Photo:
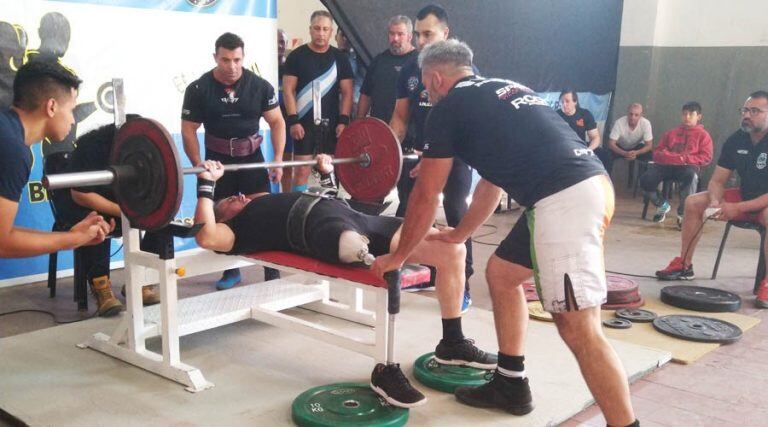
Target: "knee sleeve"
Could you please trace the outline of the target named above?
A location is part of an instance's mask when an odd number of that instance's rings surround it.
[[[364,262],[367,254],[368,256],[368,248],[369,240],[364,236],[352,230],[347,230],[342,232],[339,239],[339,261],[343,263],[347,263]]]

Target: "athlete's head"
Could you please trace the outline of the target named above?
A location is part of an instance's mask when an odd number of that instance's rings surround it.
[[[41,19],[38,31],[40,39],[40,46],[39,50],[41,54],[49,54],[58,57],[62,57],[66,53],[70,39],[71,32],[70,25],[66,17],[62,14],[58,12],[45,13]]]
[[[231,85],[238,81],[242,75],[243,69],[242,65],[244,56],[244,42],[238,35],[227,32],[217,38],[215,45],[214,59],[216,63],[216,67],[214,70],[214,76],[223,84]]]
[[[684,104],[682,108],[681,115],[681,123],[687,127],[693,127],[697,126],[702,118],[702,107],[697,101],[691,101]]]
[[[568,116],[575,114],[578,103],[578,95],[576,91],[572,89],[566,89],[561,92],[559,97],[559,101],[561,110]]]
[[[421,9],[417,14],[417,18],[415,26],[415,31],[417,38],[418,49],[422,49],[426,46],[437,41],[446,40],[449,34],[449,29],[447,20],[448,16],[444,8],[439,5],[431,4]]]
[[[312,13],[309,26],[311,40],[310,44],[313,50],[324,51],[328,48],[333,32],[333,20],[330,13],[324,10],[319,10]]]
[[[741,129],[746,132],[753,133],[760,133],[768,130],[768,91],[760,90],[754,92],[748,97],[740,111],[742,120],[741,123]]]
[[[389,19],[388,26],[388,42],[390,52],[394,55],[403,55],[409,52],[413,49],[412,43],[413,33],[413,25],[411,20],[409,17],[402,15],[397,15]]]
[[[628,106],[627,111],[627,121],[629,125],[634,128],[639,122],[643,115],[643,108],[641,104],[637,103],[633,103]]]
[[[453,87],[456,81],[473,73],[472,65],[473,53],[467,44],[455,39],[450,39],[433,43],[425,47],[419,55],[419,65],[422,70],[422,81],[429,94],[430,101],[434,104],[440,101]]]
[[[252,200],[242,194],[238,194],[222,199],[215,203],[214,208],[214,215],[217,223],[227,221],[234,217],[244,209],[244,207]]]
[[[277,29],[277,40],[278,56],[278,60],[279,64],[284,64],[286,57],[287,39],[287,35],[285,31],[281,29]]]
[[[13,106],[25,112],[30,113],[45,121],[43,132],[44,136],[54,141],[63,141],[75,123],[73,112],[76,101],[77,91],[81,81],[72,71],[55,61],[41,61],[32,61],[20,67],[14,79],[13,86]]]

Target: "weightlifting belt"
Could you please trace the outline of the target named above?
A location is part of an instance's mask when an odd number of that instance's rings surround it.
[[[263,139],[258,133],[253,135],[242,138],[232,138],[230,139],[217,137],[205,132],[205,145],[206,149],[220,154],[224,154],[233,157],[240,157],[247,156],[254,153],[259,147]]]
[[[288,241],[291,247],[295,252],[305,254],[309,252],[306,240],[305,228],[307,219],[314,206],[323,199],[335,199],[338,191],[334,188],[311,187],[303,192],[293,205],[289,211],[287,221],[287,233]]]

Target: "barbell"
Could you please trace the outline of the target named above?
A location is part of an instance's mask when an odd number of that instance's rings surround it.
[[[201,167],[180,168],[179,155],[172,137],[159,122],[146,118],[136,118],[128,121],[120,127],[115,136],[110,156],[110,167],[104,170],[47,175],[41,179],[47,190],[92,186],[113,185],[116,200],[132,227],[147,230],[155,230],[163,227],[173,220],[179,209],[183,193],[183,175],[201,173],[205,169]],[[348,126],[339,138],[332,162],[336,167],[336,174],[341,184],[354,199],[366,202],[380,201],[395,187],[400,176],[403,160],[417,160],[418,156],[414,154],[403,156],[397,138],[386,123],[378,119],[369,117],[357,120]],[[316,165],[315,160],[298,160],[294,161],[230,164],[224,166],[225,172],[251,169],[284,168]]]

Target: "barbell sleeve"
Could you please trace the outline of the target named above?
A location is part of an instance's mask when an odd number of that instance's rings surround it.
[[[109,170],[93,171],[47,175],[43,176],[42,181],[45,188],[49,190],[55,190],[65,188],[70,188],[90,186],[111,185],[115,179],[115,173]]]

